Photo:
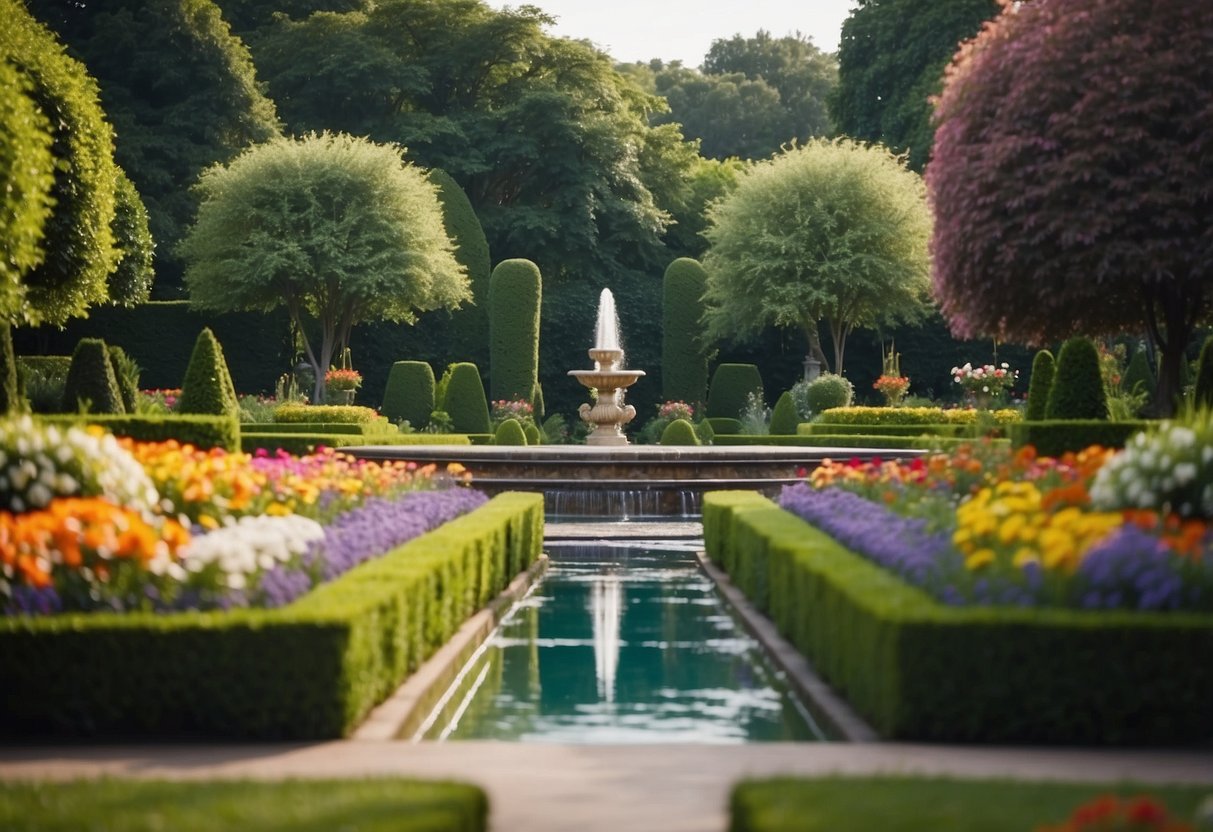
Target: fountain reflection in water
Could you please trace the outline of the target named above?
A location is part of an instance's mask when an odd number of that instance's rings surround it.
[[[585,441],[590,445],[605,446],[627,445],[628,441],[621,428],[635,417],[635,407],[623,404],[624,390],[645,375],[644,371],[623,369],[624,353],[619,343],[618,322],[613,295],[609,289],[603,289],[600,295],[594,345],[588,352],[596,367],[592,370],[570,370],[569,374],[597,393],[594,405],[584,404],[578,409],[582,420],[595,426]]]

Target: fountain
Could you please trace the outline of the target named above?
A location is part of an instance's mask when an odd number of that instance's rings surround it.
[[[568,374],[575,377],[586,387],[596,391],[597,395],[593,406],[583,403],[579,409],[582,420],[595,426],[586,441],[588,445],[616,446],[629,444],[621,428],[635,417],[635,407],[623,404],[624,390],[646,373],[640,370],[621,369],[624,353],[619,344],[618,324],[613,295],[609,289],[603,289],[600,296],[594,346],[587,352],[596,365],[594,370],[570,370]]]

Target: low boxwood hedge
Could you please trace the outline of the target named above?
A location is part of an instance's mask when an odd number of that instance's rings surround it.
[[[818,416],[818,420],[829,423],[864,425],[892,425],[973,424],[978,422],[981,414],[988,414],[999,424],[1010,424],[1020,420],[1021,414],[1016,409],[1005,409],[990,411],[980,411],[971,408],[947,409],[936,407],[885,407],[854,406],[827,409]]]
[[[64,426],[99,425],[116,435],[144,441],[164,441],[173,439],[202,448],[218,447],[231,451],[239,450],[241,446],[240,424],[230,417],[210,415],[159,414],[153,415],[56,414],[36,416],[43,423]]]
[[[797,434],[802,436],[825,435],[843,436],[848,435],[891,436],[960,436],[970,429],[968,425],[950,424],[881,424],[877,425],[861,424],[812,422],[797,425]]]
[[[718,435],[713,440],[714,445],[751,445],[888,449],[945,450],[964,444],[971,444],[974,440],[970,438],[939,436],[894,436],[857,434],[835,435],[738,435]],[[1002,439],[990,439],[990,443],[1008,445],[1010,440]]]
[[[1058,456],[1068,451],[1078,451],[1093,445],[1098,445],[1108,448],[1122,448],[1131,436],[1147,428],[1150,422],[1142,420],[1112,422],[1104,420],[1050,420],[1018,423],[1009,427],[1010,436],[1013,446],[1018,448],[1029,444],[1034,446],[1039,454],[1047,456]]]
[[[242,435],[240,448],[247,453],[260,449],[271,451],[279,449],[298,455],[310,454],[319,446],[334,448],[357,446],[392,445],[397,446],[420,445],[467,445],[471,443],[467,435],[459,434],[431,434],[425,433],[403,434],[398,433],[374,435],[347,433],[279,432],[267,433],[256,432]]]
[[[380,435],[394,434],[399,432],[395,425],[378,423],[308,422],[291,423],[287,422],[254,422],[250,423],[241,423],[241,434],[258,433],[305,433],[328,434]]]
[[[1198,658],[1213,655],[1213,614],[947,607],[753,492],[712,492],[705,495],[703,511],[706,550],[830,682],[885,738],[906,740],[961,742],[1114,744],[1208,744],[1213,737],[1213,664]]]
[[[378,424],[386,426],[390,423],[372,408],[354,405],[307,405],[295,403],[288,403],[277,406],[273,412],[273,418],[275,423],[325,423]],[[378,432],[388,432],[385,427]]]
[[[470,616],[540,555],[543,533],[543,499],[539,494],[509,493],[356,569],[280,609],[174,614],[76,615],[0,618],[0,734],[219,736],[247,739],[318,739],[343,737]]]

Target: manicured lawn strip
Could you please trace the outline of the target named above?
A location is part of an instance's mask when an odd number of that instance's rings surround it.
[[[468,785],[395,779],[177,782],[108,779],[59,783],[0,783],[0,828],[12,832],[142,832],[242,832],[253,829],[262,832],[330,832],[346,829],[362,832],[480,832],[487,828],[487,798],[480,789]]]
[[[907,777],[828,777],[819,779],[784,778],[739,783],[731,796],[731,832],[916,832],[1029,832],[1041,823],[1061,824],[1076,807],[1100,795],[1111,794],[1126,798],[1149,794],[1164,803],[1172,815],[1187,821],[1204,798],[1213,794],[1213,786],[1149,786],[1127,783],[1109,784],[1049,783],[1006,780],[963,780]]]
[[[278,609],[176,614],[86,614],[0,619],[0,734],[201,735],[272,739],[321,739],[348,735],[367,713],[456,631],[460,624],[538,557],[542,544],[543,503],[541,494],[501,494],[482,507],[417,538]]]
[[[1114,744],[1199,744],[1213,739],[1213,666],[1191,657],[1213,655],[1213,616],[1205,614],[945,606],[754,492],[712,492],[704,496],[705,550],[818,670],[883,737],[928,741]]]

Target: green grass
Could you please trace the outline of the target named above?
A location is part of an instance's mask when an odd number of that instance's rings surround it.
[[[1063,822],[1077,806],[1104,793],[1127,797],[1149,794],[1165,804],[1173,816],[1189,821],[1202,799],[1213,795],[1213,786],[1149,786],[1127,783],[1109,785],[988,780],[972,781],[904,777],[826,778],[814,779],[786,778],[743,782],[734,789],[731,802],[732,832],[971,832],[1031,832],[1037,825]]]
[[[235,832],[438,832],[483,832],[487,827],[487,800],[482,791],[473,786],[392,779],[330,780],[170,782],[105,779],[59,783],[0,782],[0,828],[8,832]]]

